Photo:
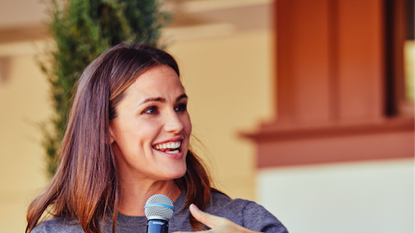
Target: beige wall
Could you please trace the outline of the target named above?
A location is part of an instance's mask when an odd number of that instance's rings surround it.
[[[183,80],[190,98],[189,110],[193,121],[195,135],[200,139],[205,147],[198,150],[211,166],[218,187],[233,197],[255,199],[255,178],[254,149],[253,145],[237,136],[241,130],[251,129],[258,120],[268,118],[272,115],[271,90],[271,62],[270,33],[266,31],[254,31],[204,39],[177,41],[169,46],[169,50],[179,61]],[[0,45],[0,57],[6,69],[2,68],[2,75],[6,74],[6,80],[0,82],[0,217],[0,232],[23,232],[25,225],[25,214],[28,203],[45,184],[46,178],[44,153],[40,144],[41,136],[36,124],[47,119],[51,112],[48,96],[46,79],[35,64],[34,55],[37,50],[32,42]]]
[[[238,132],[248,129],[252,129],[259,120],[271,117],[273,110],[271,93],[272,89],[271,48],[271,34],[267,31],[253,31],[244,33],[235,34],[230,36],[177,42],[169,47],[169,51],[175,56],[179,63],[181,69],[183,82],[189,95],[189,108],[194,128],[194,135],[200,139],[206,148],[203,152],[208,158],[204,160],[213,162],[212,168],[214,177],[218,180],[218,187],[232,197],[240,197],[250,199],[255,199],[254,181],[255,177],[254,145],[238,136]]]
[[[43,152],[40,145],[40,132],[37,128],[39,123],[47,119],[50,112],[50,108],[47,102],[48,95],[46,91],[48,87],[46,82],[34,62],[34,55],[33,44],[23,43],[16,44],[0,45],[0,56],[3,60],[2,75],[2,80],[0,84],[0,182],[0,232],[23,232],[25,225],[25,214],[28,202],[36,191],[45,184],[45,178]]]

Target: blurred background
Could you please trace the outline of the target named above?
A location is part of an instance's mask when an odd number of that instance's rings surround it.
[[[162,9],[172,13],[173,19],[170,25],[162,30],[162,39],[167,45],[167,49],[178,61],[187,93],[190,98],[189,107],[195,136],[204,144],[197,149],[209,166],[217,187],[233,198],[243,198],[257,201],[279,218],[292,233],[395,232],[414,233],[414,52],[414,0],[165,0]],[[46,77],[40,70],[35,58],[50,38],[44,23],[49,20],[44,2],[37,0],[0,0],[0,232],[23,232],[25,228],[25,213],[28,205],[47,183],[46,159],[41,143],[42,135],[38,125],[48,119],[53,111]]]

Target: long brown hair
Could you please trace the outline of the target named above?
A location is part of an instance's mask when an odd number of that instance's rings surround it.
[[[123,98],[124,91],[143,73],[151,67],[162,65],[170,66],[180,78],[178,66],[172,56],[161,50],[152,47],[141,45],[117,45],[94,60],[85,70],[81,76],[70,114],[67,129],[61,147],[58,170],[43,193],[32,202],[28,208],[26,232],[30,232],[44,217],[50,215],[78,221],[85,232],[101,232],[100,222],[105,220],[106,213],[113,210],[113,232],[115,228],[119,190],[119,182],[117,174],[117,166],[109,135],[109,122],[117,117],[116,106]],[[186,203],[185,209],[193,202],[203,211],[209,201],[212,188],[210,177],[200,160],[190,149],[186,157],[187,171],[185,175],[175,181],[179,188],[187,190]],[[194,230],[199,230],[204,227],[190,215],[190,222]]]

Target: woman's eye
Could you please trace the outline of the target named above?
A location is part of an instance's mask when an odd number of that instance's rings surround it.
[[[176,112],[186,111],[187,107],[187,104],[179,104],[175,109]]]
[[[157,108],[153,106],[153,107],[146,108],[142,113],[149,114],[157,114],[158,112]]]

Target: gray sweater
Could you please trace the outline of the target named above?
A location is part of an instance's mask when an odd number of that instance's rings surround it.
[[[287,229],[283,226],[281,222],[270,213],[263,207],[254,202],[242,199],[232,199],[222,194],[216,192],[212,192],[212,202],[208,203],[207,207],[204,211],[220,217],[224,217],[248,229],[261,232],[278,233],[288,233]],[[30,232],[33,233],[50,233],[54,232],[73,233],[82,233],[83,231],[79,224],[75,221],[69,221],[62,217],[58,217],[42,222]],[[186,193],[182,192],[178,198],[174,202],[175,211],[173,216],[169,222],[169,232],[182,231],[193,231],[189,221],[189,209],[181,211],[186,203],[185,197]],[[127,216],[122,214],[118,214],[117,218],[116,233],[127,233],[146,232],[146,226],[147,220],[145,216]],[[112,226],[112,222],[104,223],[103,233],[111,233]]]

